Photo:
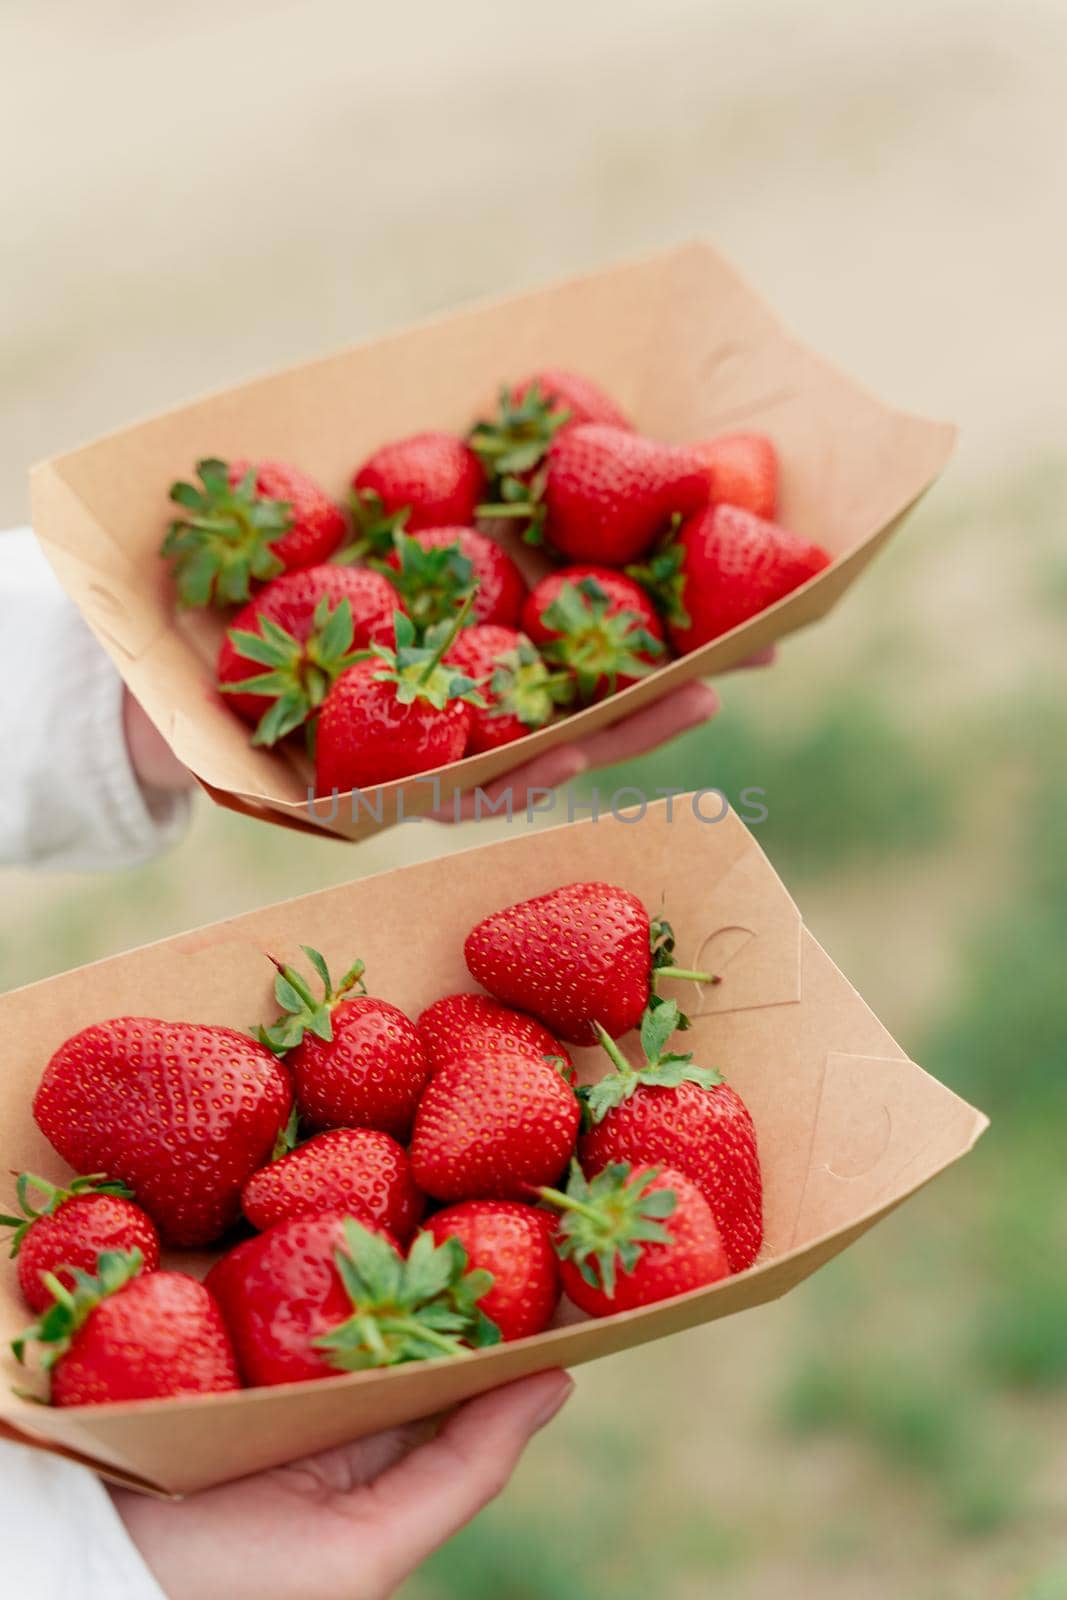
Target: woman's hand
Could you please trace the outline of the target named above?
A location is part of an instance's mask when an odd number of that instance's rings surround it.
[[[531,1437],[556,1415],[574,1387],[562,1371],[548,1371],[479,1396],[458,1408],[431,1437],[428,1423],[395,1429],[170,1504],[123,1490],[111,1491],[119,1514],[168,1600],[385,1600],[430,1553],[460,1529],[505,1487]]]

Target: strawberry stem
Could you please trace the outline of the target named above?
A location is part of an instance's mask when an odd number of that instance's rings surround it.
[[[420,686],[427,683],[464,625],[473,605],[475,592],[471,591],[466,597],[462,605],[455,615],[452,625],[437,646],[417,681]]]
[[[612,1062],[617,1071],[623,1075],[630,1076],[634,1075],[634,1068],[622,1052],[617,1043],[598,1021],[594,1020],[592,1024],[599,1042]]]
[[[709,984],[717,984],[721,982],[721,976],[716,974],[672,966],[658,966],[653,973],[654,980],[662,978],[671,978]]]

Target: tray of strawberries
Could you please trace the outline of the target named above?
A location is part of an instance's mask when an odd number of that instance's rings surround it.
[[[818,947],[754,841],[733,816],[713,826],[678,799],[653,808],[637,830],[618,817],[513,837],[454,858],[400,869],[159,943],[0,998],[9,1062],[2,1084],[4,1165],[17,1175],[5,1218],[14,1249],[0,1282],[0,1333],[8,1350],[0,1420],[17,1437],[72,1453],[122,1481],[159,1492],[185,1492],[443,1408],[520,1374],[584,1361],[761,1303],[788,1290],[974,1144],[985,1119],[909,1061]]]
[[[718,673],[829,610],[945,464],[954,430],[890,410],[798,344],[713,250],[699,245],[450,317],[226,393],[139,425],[35,469],[34,524],[60,576],[173,749],[221,805],[350,838],[441,807],[561,742],[617,720],[694,676]]]

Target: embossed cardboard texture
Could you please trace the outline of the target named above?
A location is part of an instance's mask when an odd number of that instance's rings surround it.
[[[911,1062],[809,933],[798,910],[751,835],[733,815],[716,824],[700,821],[688,796],[651,806],[643,820],[585,821],[546,831],[519,830],[503,841],[283,903],[83,968],[0,998],[6,1069],[0,1079],[0,1167],[62,1178],[66,1171],[31,1119],[31,1098],[48,1056],[72,1031],[111,1015],[150,1014],[244,1027],[273,1013],[267,952],[298,960],[301,942],[319,947],[336,969],[356,953],[367,958],[370,989],[414,1014],[442,993],[475,988],[463,963],[463,938],[477,919],[513,901],[570,882],[600,878],[623,885],[672,919],[685,964],[722,973],[719,986],[665,985],[695,1018],[687,1040],[700,1060],[719,1066],[746,1099],[755,1118],[766,1185],[766,1244],[756,1266],[709,1289],[601,1321],[583,1320],[572,1309],[546,1334],[468,1356],[225,1396],[52,1411],[19,1398],[5,1388],[27,1376],[6,1356],[0,1422],[19,1437],[72,1454],[120,1480],[156,1492],[187,1492],[404,1421],[440,1412],[469,1396],[526,1373],[583,1362],[772,1300],[795,1286],[971,1147],[986,1119]],[[16,1292],[14,1263],[0,1264],[0,1337],[5,1342],[29,1320]],[[606,1065],[596,1051],[577,1051],[583,1078],[598,1077]],[[207,1258],[174,1258],[200,1271]]]
[[[62,582],[167,740],[218,803],[254,816],[355,839],[404,815],[424,814],[462,790],[485,784],[550,747],[613,722],[693,678],[714,675],[829,611],[946,464],[955,430],[896,411],[876,400],[795,340],[760,299],[710,246],[695,243],[656,257],[472,309],[224,392],[126,429],[37,467],[32,482],[34,525]],[[213,667],[223,623],[218,617],[179,616],[158,547],[168,519],[167,487],[203,456],[291,459],[342,498],[355,467],[382,442],[425,428],[465,429],[492,406],[501,383],[546,365],[570,366],[601,381],[646,433],[672,441],[699,440],[724,431],[758,428],[771,434],[783,460],[781,520],[830,549],[834,564],[802,588],[710,645],[665,666],[623,693],[511,745],[438,769],[435,785],[421,777],[385,786],[374,806],[308,807],[309,766],[300,755],[252,749],[247,730],[215,692]],[[503,534],[532,579],[545,570],[546,559]]]

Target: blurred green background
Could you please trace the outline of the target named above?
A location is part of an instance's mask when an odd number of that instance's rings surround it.
[[[883,11],[820,0],[781,5],[642,0],[626,7],[544,0],[534,14],[487,4],[354,6],[335,1],[187,4],[7,0],[0,91],[5,227],[0,515],[23,521],[28,462],[159,406],[477,295],[520,287],[701,232],[716,238],[804,336],[892,400],[962,422],[961,450],[947,477],[833,619],[784,647],[776,670],[724,679],[720,719],[617,781],[765,788],[770,816],[757,833],[822,942],[913,1056],[995,1117],[975,1156],[782,1303],[580,1371],[578,1393],[558,1425],[537,1441],[507,1494],[406,1586],[405,1600],[528,1600],[820,1596],[830,1600],[1064,1600],[1067,1592],[1067,1201],[1063,1150],[1067,1087],[1067,875],[1063,340],[1067,11],[1061,6],[904,1]],[[169,858],[118,878],[3,876],[0,981],[4,988],[259,903],[488,837],[500,828],[405,827],[356,848],[286,836],[201,806],[188,838]]]

